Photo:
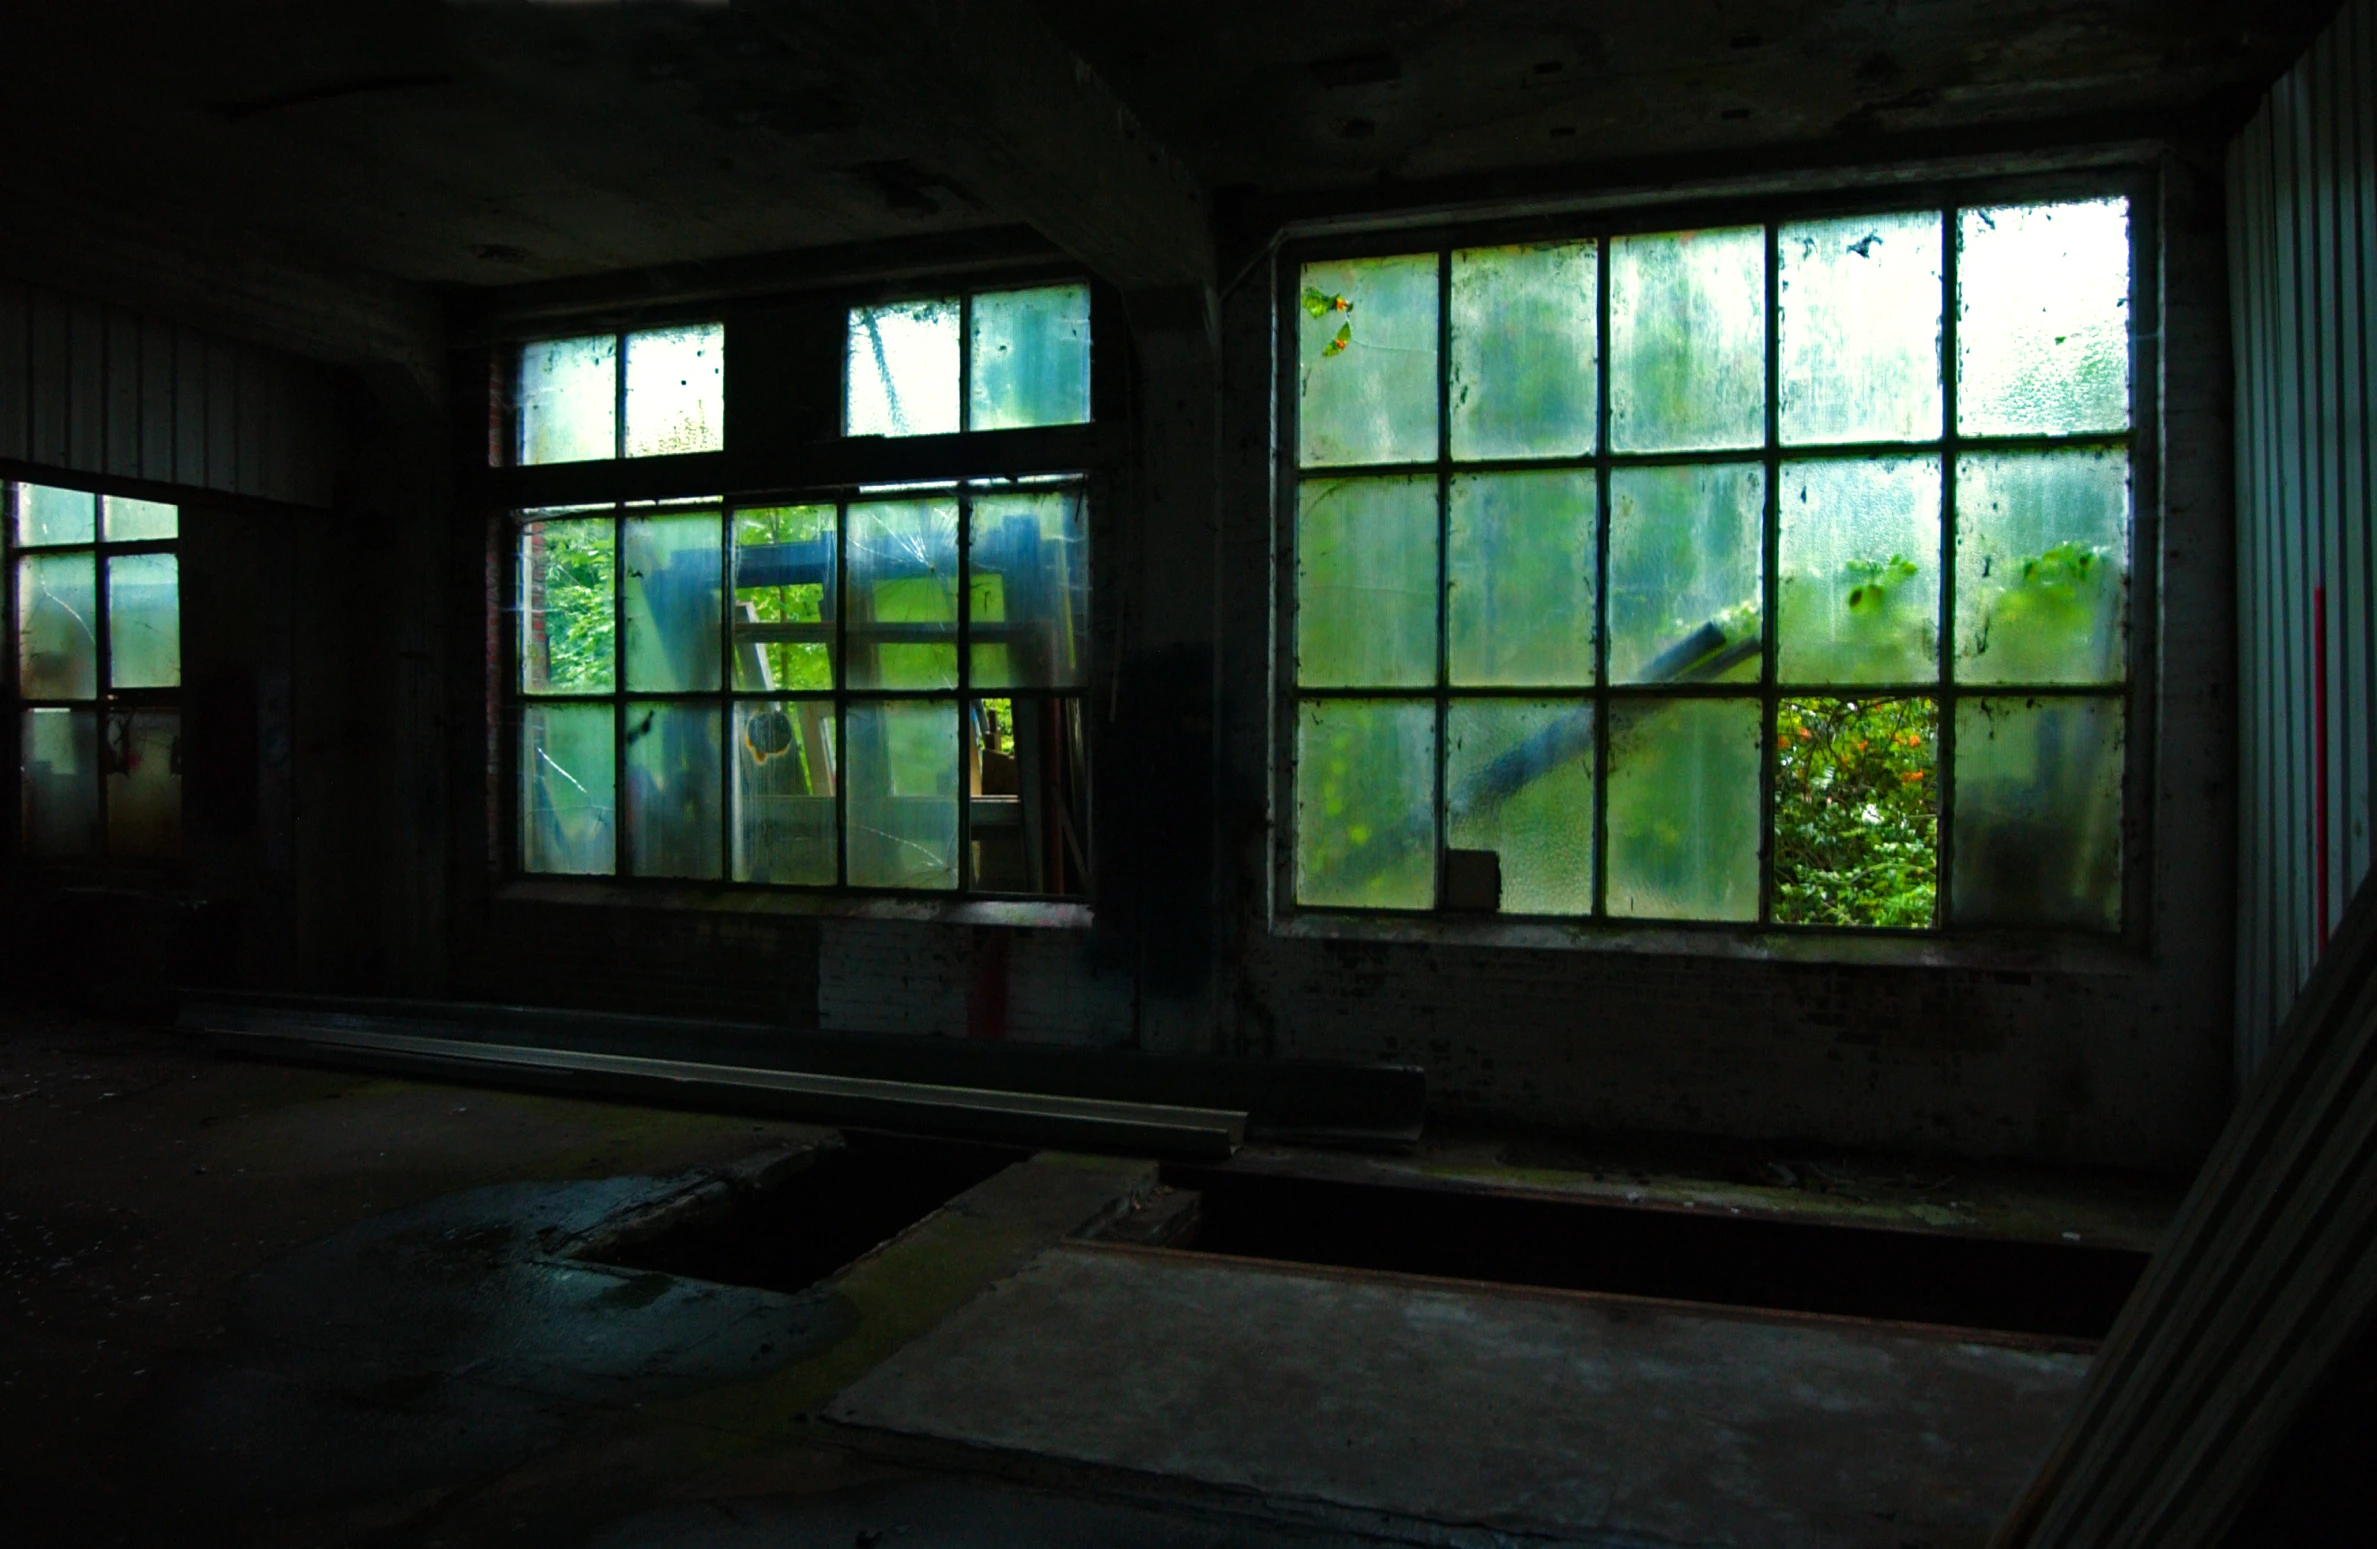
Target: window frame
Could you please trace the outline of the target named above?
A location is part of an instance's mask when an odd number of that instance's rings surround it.
[[[184,748],[188,737],[187,629],[183,622],[186,588],[182,565],[192,498],[187,491],[6,461],[0,463],[0,626],[8,646],[0,683],[5,685],[7,708],[5,791],[10,815],[1,854],[12,869],[53,873],[98,872],[152,876],[176,874],[186,866],[188,810],[186,783],[177,817],[177,846],[172,854],[117,854],[109,847],[107,742],[111,717],[169,708],[179,718]],[[94,696],[89,700],[30,698],[22,690],[16,569],[19,559],[28,555],[85,553],[92,556],[94,576]],[[28,848],[24,828],[23,716],[28,710],[86,708],[98,718],[100,761],[95,772],[97,848],[81,854],[38,855]],[[181,681],[171,687],[112,687],[112,632],[105,624],[109,608],[109,561],[116,557],[154,553],[172,554],[177,561],[176,616],[184,655]],[[16,540],[16,490],[27,484],[91,494],[94,499],[94,535],[88,543],[24,546]],[[111,497],[173,505],[177,529],[170,539],[109,540],[103,503]]]
[[[1977,946],[1985,955],[2105,949],[2133,957],[2152,942],[2152,803],[2157,746],[2160,519],[2160,196],[2153,167],[2124,162],[2062,171],[1940,178],[1915,175],[1788,191],[1627,198],[1526,215],[1339,223],[1309,234],[1292,232],[1275,250],[1269,300],[1272,347],[1270,913],[1273,929],[1291,935],[1802,955],[1950,960]],[[2105,685],[1960,685],[1949,671],[1930,684],[1833,686],[1791,693],[1776,675],[1779,472],[1784,464],[1898,454],[1936,459],[1941,471],[1939,636],[1942,666],[1954,660],[1955,468],[1960,455],[2028,445],[2126,449],[2131,501],[2127,658],[2124,681]],[[1943,312],[1941,435],[1925,441],[1784,445],[1779,434],[1778,226],[1793,221],[1938,211],[1944,223],[1944,295],[1956,295],[1956,213],[1965,207],[2124,197],[2130,211],[2130,424],[2125,432],[2067,438],[1966,436],[1956,426],[1956,309]],[[2049,696],[2118,701],[2125,713],[2118,929],[1943,923],[1908,929],[1774,921],[1775,711],[1784,699],[1924,696],[1937,706],[1936,767],[1950,769],[1958,699]],[[1415,473],[1438,480],[1511,469],[1591,471],[1597,484],[1595,680],[1586,688],[1455,686],[1444,669],[1448,506],[1439,494],[1437,543],[1438,668],[1429,688],[1303,690],[1296,681],[1297,519],[1303,481]],[[1428,702],[1438,718],[1431,831],[1441,866],[1445,829],[1445,708],[1457,699],[1574,700],[1596,707],[1593,913],[1582,916],[1458,911],[1437,900],[1424,910],[1304,904],[1296,900],[1296,746],[1300,705],[1334,698]],[[1597,244],[1597,431],[1591,452],[1573,457],[1453,460],[1447,392],[1438,391],[1436,457],[1425,463],[1304,468],[1299,464],[1297,308],[1305,263],[1436,253],[1438,382],[1450,371],[1447,267],[1459,248],[1589,240]],[[1762,226],[1766,317],[1762,440],[1752,447],[1669,453],[1617,453],[1610,448],[1609,273],[1611,239],[1629,235]],[[1764,470],[1761,674],[1754,682],[1613,685],[1607,675],[1609,476],[1613,467],[1755,465]],[[1748,922],[1618,917],[1606,913],[1608,710],[1632,700],[1752,699],[1761,707],[1757,918]],[[1951,913],[1953,780],[1945,780],[1937,810],[1936,920]]]
[[[862,914],[871,907],[1028,910],[1066,919],[1096,903],[1103,871],[1097,814],[1102,754],[1092,709],[1106,676],[1099,644],[1115,561],[1116,491],[1129,440],[1125,323],[1116,294],[1074,266],[1038,262],[693,304],[681,301],[639,312],[542,317],[492,334],[486,446],[471,449],[465,477],[485,536],[488,597],[488,869],[499,883],[590,896],[701,899]],[[1061,284],[1088,284],[1091,321],[1090,421],[1080,424],[903,436],[844,434],[847,384],[839,341],[834,351],[832,434],[737,444],[737,320],[791,302],[820,312],[960,296],[960,424],[969,423],[970,316],[975,295]],[[846,677],[846,610],[836,613],[836,687],[818,691],[744,691],[732,686],[731,526],[736,510],[837,505],[835,586],[847,597],[848,507],[903,495],[902,485],[959,499],[957,681],[945,689],[852,688]],[[614,547],[614,685],[602,693],[531,695],[522,690],[518,529],[538,511],[572,506],[604,507],[570,514],[611,519],[615,546],[633,515],[716,510],[721,524],[721,634],[727,653],[719,690],[645,694],[624,685],[624,556]],[[517,445],[519,347],[545,339],[666,327],[701,321],[723,321],[726,447],[714,452],[519,466],[497,449]],[[1029,478],[1062,479],[1082,499],[1088,540],[1086,654],[1079,686],[1038,691],[978,689],[971,680],[970,485]],[[1063,893],[994,892],[973,884],[971,769],[978,757],[968,705],[980,699],[1030,697],[1080,705],[1084,874],[1079,885]],[[916,700],[949,700],[959,716],[957,887],[907,888],[850,883],[845,774],[849,705]],[[732,876],[733,707],[743,702],[809,699],[834,706],[836,882],[736,881]],[[722,853],[717,877],[635,876],[624,826],[625,705],[643,700],[721,705]],[[522,709],[534,703],[613,703],[614,868],[603,874],[528,871],[521,826]]]

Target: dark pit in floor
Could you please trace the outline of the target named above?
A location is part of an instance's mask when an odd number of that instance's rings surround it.
[[[791,1292],[806,1288],[904,1231],[951,1200],[1029,1154],[1015,1149],[967,1142],[853,1132],[819,1152],[812,1163],[762,1189],[739,1190],[720,1210],[709,1211],[645,1237],[587,1253],[585,1257],[605,1264],[715,1282]]]
[[[1166,1185],[1197,1197],[1159,1202],[1139,1240],[1195,1252],[1717,1304],[1941,1325],[2083,1341],[2101,1340],[2141,1276],[2150,1256],[2130,1249],[1742,1216],[1708,1211],[1447,1187],[1383,1185],[1177,1164],[1162,1169]],[[1127,1221],[1112,1235],[1133,1236]]]

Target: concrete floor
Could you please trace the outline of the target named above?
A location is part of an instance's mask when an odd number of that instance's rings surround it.
[[[490,1545],[499,1544],[1304,1545],[1368,1543],[1961,1543],[2055,1423],[2081,1363],[2075,1357],[1952,1348],[1832,1325],[1774,1342],[1775,1323],[1725,1316],[1622,1328],[1575,1297],[1475,1292],[1059,1246],[1150,1183],[1146,1162],[1044,1154],[1006,1170],[822,1285],[796,1294],[709,1285],[575,1261],[572,1248],[638,1214],[670,1210],[829,1137],[811,1128],[219,1060],[168,1032],[0,1016],[0,1513],[10,1544]],[[1743,1475],[1722,1487],[1641,1460],[1752,1408],[1771,1461],[1822,1456],[1855,1475],[1824,1500],[1917,1503],[1900,1536],[1805,1530],[1824,1494]],[[1400,1165],[1524,1172],[1530,1185],[1597,1188],[1614,1180],[1456,1146]],[[1497,1365],[1451,1354],[1488,1328],[1540,1355]],[[1877,1464],[1857,1441],[1900,1430],[1911,1415],[1928,1427]],[[2150,1236],[2152,1202],[2109,1196],[2108,1219]],[[1423,1384],[1400,1430],[1384,1412],[1397,1371]],[[1125,1421],[1147,1406],[1176,1418],[1159,1447]],[[1777,1186],[1775,1208],[1868,1208]],[[1262,1469],[1231,1466],[1230,1447],[1302,1435],[1266,1445]],[[1623,1369],[1629,1386],[1615,1406],[1587,1378]],[[1662,1171],[1643,1185],[1707,1191],[1712,1181]],[[1767,1516],[1735,1510],[1766,1491]]]

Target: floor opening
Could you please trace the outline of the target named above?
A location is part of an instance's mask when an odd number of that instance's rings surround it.
[[[788,1292],[801,1290],[837,1271],[1029,1153],[1010,1148],[965,1142],[851,1132],[812,1163],[765,1190],[739,1191],[725,1207],[636,1240],[607,1246],[584,1256],[612,1266]]]
[[[1750,1217],[1717,1212],[1443,1188],[1379,1185],[1170,1164],[1161,1177],[1177,1193],[1156,1203],[1137,1232],[1126,1222],[1111,1235],[1197,1252],[1719,1304],[1933,1324],[2078,1340],[2101,1340],[2145,1268],[2149,1255],[2130,1249]]]

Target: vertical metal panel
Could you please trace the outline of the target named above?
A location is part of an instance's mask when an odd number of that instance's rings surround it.
[[[25,287],[0,280],[0,457],[22,458],[27,456],[31,403],[28,390],[30,381],[29,295]]]
[[[207,352],[205,396],[206,487],[231,491],[238,487],[237,431],[239,348],[216,340]]]
[[[144,381],[140,352],[139,317],[121,308],[108,308],[105,315],[104,393],[105,397],[104,468],[111,475],[136,478],[140,475],[140,404]]]
[[[176,328],[176,390],[174,411],[175,435],[175,481],[188,487],[208,486],[207,433],[208,339],[192,329]]]
[[[2354,0],[2264,104],[2230,150],[2230,235],[2235,336],[2241,761],[2238,1059],[2241,1075],[2256,1066],[2317,956],[2321,921],[2335,919],[2377,858],[2377,531],[2372,531],[2372,368],[2377,365],[2377,97],[2371,88],[2377,0]],[[2325,597],[2325,638],[2313,641],[2313,597]],[[2328,692],[2318,697],[2315,677],[2324,657]]]
[[[139,324],[141,374],[138,473],[143,479],[170,483],[174,478],[176,380],[175,329],[154,319],[142,319]]]
[[[63,298],[38,288],[32,293],[30,315],[31,336],[29,390],[31,397],[29,461],[63,468],[68,466],[67,389],[68,371],[67,312]]]
[[[77,297],[68,301],[69,380],[68,385],[68,466],[78,471],[103,472],[105,427],[105,361],[106,327],[105,308]]]

